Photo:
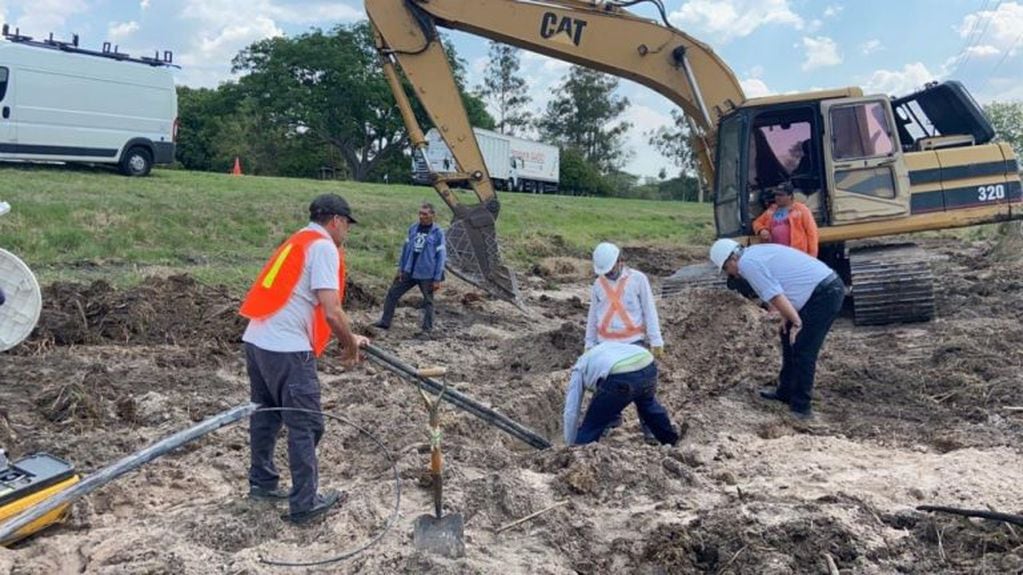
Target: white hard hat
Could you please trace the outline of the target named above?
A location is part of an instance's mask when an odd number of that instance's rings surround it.
[[[594,271],[598,276],[606,274],[612,269],[619,259],[620,249],[614,244],[607,242],[602,242],[595,247],[593,254],[593,263]]]
[[[733,239],[723,238],[715,241],[710,249],[709,256],[715,267],[721,270],[728,258],[740,248],[740,244]]]

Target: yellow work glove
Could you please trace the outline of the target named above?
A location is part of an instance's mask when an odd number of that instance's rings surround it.
[[[652,347],[651,351],[652,351],[654,357],[659,360],[664,357],[664,346],[658,346],[656,347]]]

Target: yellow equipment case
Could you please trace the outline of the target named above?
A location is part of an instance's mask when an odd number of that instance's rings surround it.
[[[0,449],[0,525],[25,510],[78,483],[80,479],[72,465],[61,459],[45,453],[33,454],[12,463],[8,462]],[[61,506],[21,529],[12,537],[0,542],[0,545],[6,546],[64,519],[70,504]]]

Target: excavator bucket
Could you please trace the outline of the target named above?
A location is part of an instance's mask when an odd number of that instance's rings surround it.
[[[498,201],[494,200],[469,207],[459,204],[455,209],[455,214],[447,235],[448,269],[456,276],[486,291],[492,295],[521,307],[518,290],[514,274],[502,261],[495,228],[496,215],[499,209]]]
[[[694,264],[682,267],[672,275],[663,279],[661,287],[661,298],[667,298],[684,294],[693,289],[702,288],[727,288],[727,278],[711,262],[698,264]]]

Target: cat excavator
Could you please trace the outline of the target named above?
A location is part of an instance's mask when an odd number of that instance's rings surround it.
[[[956,81],[933,84],[907,96],[867,95],[856,87],[748,99],[731,69],[706,45],[670,24],[661,0],[364,0],[383,68],[405,123],[414,152],[421,155],[427,143],[412,108],[401,74],[456,159],[456,171],[431,174],[434,187],[455,214],[448,236],[449,268],[454,274],[504,299],[519,301],[514,273],[502,262],[494,225],[501,209],[438,34],[438,27],[463,31],[640,83],[662,94],[681,108],[688,122],[701,185],[713,191],[716,235],[756,243],[751,225],[779,186],[790,186],[813,213],[820,229],[820,258],[841,274],[853,294],[855,322],[861,325],[930,320],[934,311],[933,278],[926,252],[911,243],[886,243],[878,238],[1023,218],[1023,195],[1017,159],[1008,144],[994,142],[994,129],[968,91]],[[697,283],[723,281],[709,266],[685,268],[664,282],[665,295]],[[652,4],[660,15],[660,21],[634,15],[627,8],[644,3]],[[478,200],[468,206],[455,189],[470,188]]]

